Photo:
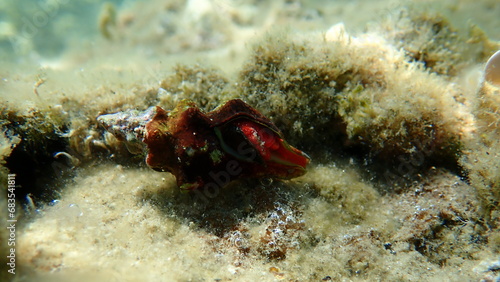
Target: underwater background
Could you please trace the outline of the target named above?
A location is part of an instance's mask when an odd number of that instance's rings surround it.
[[[500,273],[500,77],[484,66],[499,65],[500,35],[500,4],[497,0],[389,1],[212,0],[88,1],[49,0],[41,1],[0,1],[0,218],[1,280],[32,281],[141,281],[279,281],[499,281]],[[312,158],[304,175],[293,179],[247,178],[234,181],[213,194],[181,192],[172,173],[153,171],[145,162],[146,152],[133,147],[109,132],[97,121],[101,115],[160,107],[172,111],[183,99],[190,99],[203,111],[208,113],[231,99],[241,99],[271,120],[289,143]],[[15,253],[15,275],[10,271],[11,253]],[[15,212],[9,211],[11,194],[15,194]],[[15,219],[15,233],[10,232],[8,219]]]

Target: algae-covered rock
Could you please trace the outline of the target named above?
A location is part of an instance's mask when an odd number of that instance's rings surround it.
[[[228,86],[228,80],[218,69],[203,67],[199,65],[192,66],[178,65],[173,68],[173,73],[165,78],[160,82],[161,89],[158,94],[159,102],[168,109],[173,109],[182,99],[189,99],[195,101],[203,110],[208,111],[212,110],[222,103],[226,98],[225,90]]]
[[[294,135],[302,137],[300,141],[315,149],[338,148],[342,146],[359,146],[374,156],[389,159],[404,155],[417,156],[425,159],[440,156],[454,161],[463,141],[475,130],[474,119],[467,106],[460,88],[446,79],[430,73],[419,64],[406,62],[406,56],[376,34],[358,38],[348,38],[332,42],[324,42],[318,37],[314,39],[296,39],[277,36],[268,38],[256,47],[252,57],[241,73],[241,90],[250,102],[261,108],[280,125]]]
[[[468,60],[466,51],[467,47],[466,40],[462,38],[446,17],[437,13],[431,12],[421,12],[417,10],[403,8],[395,11],[390,19],[383,24],[377,27],[381,29],[381,34],[398,49],[402,49],[408,60],[412,62],[422,63],[425,69],[438,74],[452,76],[457,74]]]

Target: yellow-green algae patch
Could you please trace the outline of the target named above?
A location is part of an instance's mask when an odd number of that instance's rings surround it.
[[[295,136],[300,136],[300,141],[313,146],[320,143],[326,145],[337,146],[340,139],[345,138],[352,146],[362,143],[369,143],[373,153],[382,157],[426,151],[426,155],[442,154],[451,156],[457,152],[463,140],[469,138],[475,129],[474,118],[468,109],[464,95],[458,85],[428,71],[419,63],[410,63],[404,53],[395,48],[378,35],[374,35],[337,42],[324,42],[320,34],[307,38],[296,39],[281,35],[270,36],[257,46],[249,63],[245,65],[241,74],[241,91],[247,99],[272,117],[278,125],[290,131]]]
[[[202,239],[205,235],[200,234],[186,225],[182,225],[174,219],[159,215],[160,211],[151,207],[146,201],[142,201],[140,196],[144,190],[157,190],[159,186],[167,186],[172,190],[175,185],[171,176],[158,174],[149,170],[141,169],[128,170],[109,165],[87,170],[75,179],[75,183],[66,188],[63,196],[57,204],[45,210],[40,219],[28,224],[18,240],[21,247],[18,252],[21,264],[30,265],[34,275],[44,277],[44,272],[51,269],[66,275],[86,276],[93,272],[97,278],[103,280],[123,275],[130,281],[141,279],[153,280],[158,277],[173,279],[183,276],[184,269],[193,263],[210,262],[212,255],[207,241]],[[203,277],[202,273],[191,273],[185,278],[198,279]]]
[[[303,280],[316,280],[329,276],[336,279],[349,276],[364,279],[383,275],[388,279],[401,279],[409,273],[428,279],[447,278],[455,268],[453,275],[465,280],[476,276],[472,273],[459,273],[456,269],[475,266],[474,261],[492,255],[488,245],[474,241],[487,241],[487,237],[475,237],[478,231],[485,228],[479,217],[476,200],[468,195],[470,187],[449,173],[439,172],[422,184],[412,187],[406,195],[391,197],[381,197],[366,184],[355,180],[355,171],[343,173],[339,169],[319,167],[310,170],[316,184],[306,177],[295,183],[265,183],[247,182],[234,184],[224,190],[224,194],[209,203],[200,202],[184,194],[179,194],[173,177],[144,169],[127,169],[114,165],[105,165],[84,170],[66,189],[60,201],[44,210],[37,220],[27,224],[18,239],[20,264],[29,269],[32,277],[45,278],[48,270],[57,271],[57,276],[87,277],[91,272],[94,279],[106,280],[112,277],[124,277],[129,281],[161,278],[172,279],[260,279],[269,282],[279,277]],[[337,184],[341,192],[323,191],[329,183]],[[318,185],[319,194],[311,193],[311,185]],[[244,194],[251,198],[238,203]],[[454,268],[441,268],[445,262]]]

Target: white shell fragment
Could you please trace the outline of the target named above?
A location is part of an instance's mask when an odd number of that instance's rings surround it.
[[[500,87],[500,50],[494,54],[490,57],[486,64],[485,69],[485,81],[493,85]]]
[[[346,32],[345,28],[344,23],[340,22],[330,27],[326,33],[325,34],[325,40],[328,42],[340,42],[347,43],[350,38],[349,34]]]

